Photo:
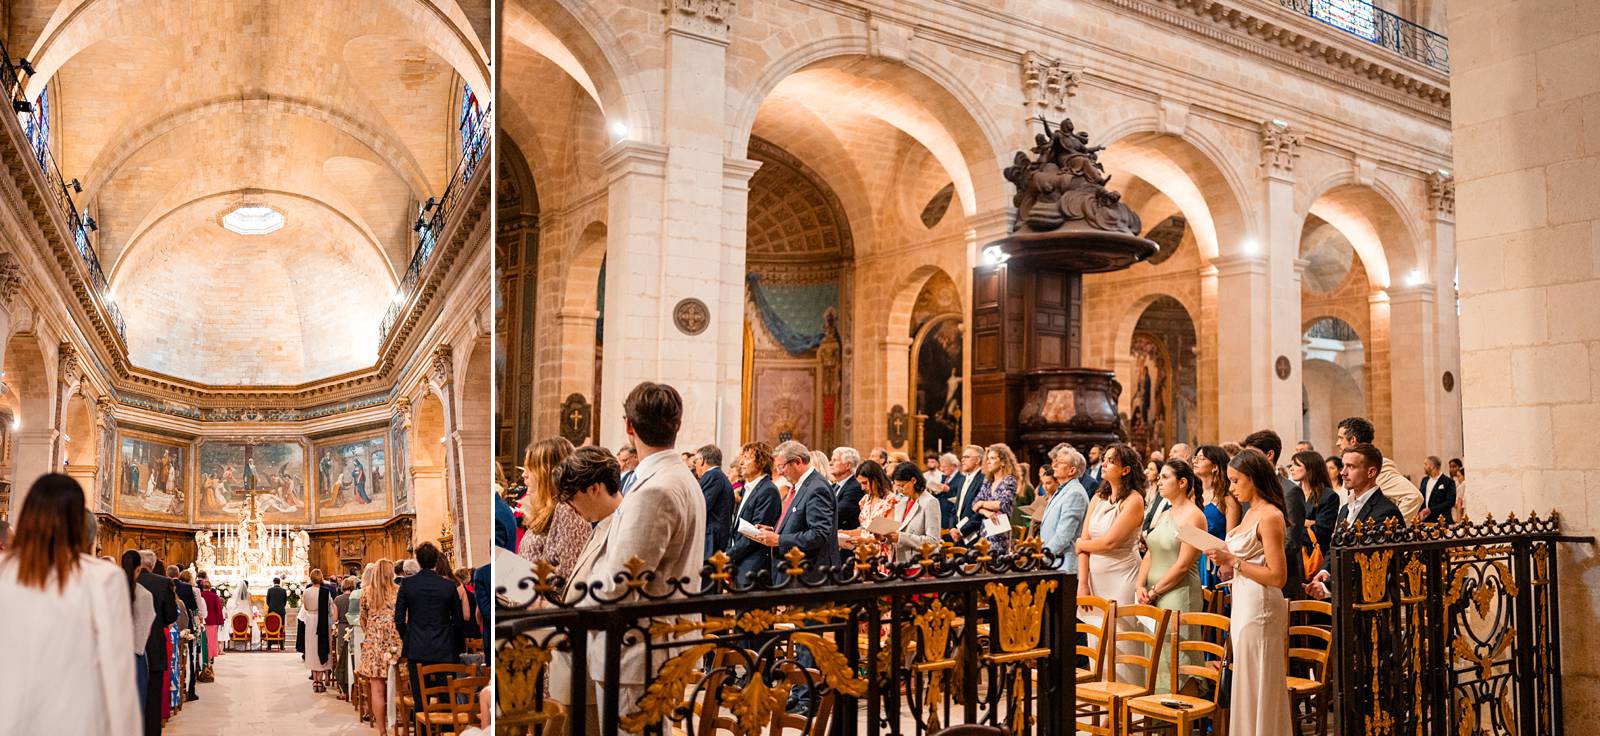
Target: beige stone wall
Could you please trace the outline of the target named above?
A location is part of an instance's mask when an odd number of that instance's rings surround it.
[[[1565,531],[1594,534],[1597,518],[1585,503],[1600,490],[1600,446],[1595,428],[1600,416],[1600,273],[1595,269],[1600,253],[1600,135],[1600,4],[1545,1],[1510,4],[1484,0],[1456,0],[1450,3],[1450,23],[1458,32],[1452,43],[1460,212],[1458,232],[1461,272],[1461,338],[1468,509],[1473,515],[1560,511]],[[1563,545],[1561,590],[1566,724],[1579,731],[1593,720],[1600,684],[1600,596],[1593,585],[1592,551]]]

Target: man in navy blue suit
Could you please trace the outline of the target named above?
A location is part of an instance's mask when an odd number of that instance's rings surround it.
[[[696,472],[706,505],[705,542],[704,551],[707,560],[718,551],[727,552],[729,548],[734,501],[732,484],[722,469],[722,451],[714,445],[710,444],[698,448],[695,455]]]
[[[781,511],[778,523],[773,527],[763,530],[757,541],[771,548],[773,553],[772,567],[773,579],[779,581],[788,577],[784,571],[789,565],[786,556],[791,549],[800,549],[813,577],[820,577],[820,567],[839,565],[836,500],[830,486],[819,470],[810,466],[808,450],[798,442],[786,441],[774,449],[774,471],[783,475],[792,484],[791,499]]]
[[[743,481],[743,492],[736,507],[734,529],[729,546],[730,565],[735,572],[735,581],[741,585],[747,585],[754,579],[757,571],[771,569],[772,554],[770,548],[737,531],[740,520],[753,526],[773,528],[777,525],[782,509],[782,499],[773,478],[773,458],[770,446],[763,442],[752,442],[743,446],[736,462],[736,469]]]
[[[833,450],[828,470],[830,488],[834,493],[836,501],[836,528],[840,530],[854,530],[860,528],[861,503],[864,496],[864,491],[857,479],[857,469],[861,463],[859,453],[852,447],[840,447]]]
[[[943,529],[957,530],[969,521],[975,519],[980,525],[984,518],[972,511],[972,503],[983,484],[981,468],[984,457],[984,448],[976,445],[970,445],[963,449],[960,459],[959,472],[950,480],[951,495],[955,501],[949,510],[949,518],[940,520]],[[958,544],[961,540],[960,531],[952,531],[951,536]]]

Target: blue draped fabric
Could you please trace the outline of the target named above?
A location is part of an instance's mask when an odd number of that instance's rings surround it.
[[[824,336],[823,317],[828,308],[837,308],[839,301],[839,287],[837,281],[818,284],[787,284],[763,285],[760,273],[748,273],[747,284],[758,312],[768,331],[789,354],[798,355],[815,350],[821,343]]]

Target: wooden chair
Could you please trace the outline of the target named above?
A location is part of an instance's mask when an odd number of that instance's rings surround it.
[[[1287,685],[1289,689],[1296,730],[1303,733],[1305,726],[1312,726],[1315,734],[1326,734],[1330,707],[1330,690],[1328,686],[1328,665],[1332,643],[1332,630],[1316,625],[1291,625],[1288,631],[1289,636]],[[1290,619],[1292,624],[1299,613],[1302,620],[1318,620],[1319,616],[1331,617],[1332,605],[1322,601],[1292,601],[1290,605]],[[1304,663],[1298,671],[1307,672],[1308,677],[1295,676],[1296,663]],[[1302,711],[1302,702],[1308,707]]]
[[[1227,642],[1230,630],[1230,619],[1215,614],[1199,612],[1177,614],[1177,625],[1173,627],[1172,643],[1174,655],[1171,659],[1169,694],[1151,694],[1125,700],[1119,715],[1121,734],[1130,734],[1164,730],[1171,724],[1175,729],[1175,736],[1189,736],[1191,726],[1207,720],[1212,721],[1213,732],[1219,732],[1222,668],[1228,661],[1228,643],[1218,644],[1213,640]],[[1181,693],[1185,677],[1209,681],[1210,697],[1205,697]],[[1198,659],[1199,664],[1182,664],[1184,654],[1193,653],[1191,660]],[[1182,633],[1185,626],[1190,628],[1191,638],[1185,638]]]
[[[777,668],[782,674],[781,683],[786,683],[791,688],[811,683],[816,701],[815,711],[810,720],[810,729],[806,728],[807,718],[797,714],[791,714],[780,708],[773,715],[767,736],[782,736],[787,730],[806,736],[824,736],[828,734],[837,692],[823,684],[823,678],[818,670],[801,668],[791,662],[780,662]],[[807,672],[811,678],[808,683]]]
[[[477,637],[469,637],[464,640],[465,653],[483,653],[484,639]]]
[[[1153,694],[1159,674],[1159,662],[1172,612],[1150,605],[1118,606],[1113,640],[1116,646],[1107,656],[1103,679],[1077,684],[1077,730],[1100,736],[1120,736],[1117,716],[1125,700]],[[1143,682],[1128,683],[1117,681],[1116,666],[1122,663],[1144,669]],[[1144,653],[1124,651],[1124,643],[1144,648]],[[1144,627],[1142,620],[1150,620],[1149,630]],[[1110,725],[1099,725],[1103,718]]]
[[[277,612],[268,612],[262,621],[262,645],[264,650],[270,650],[273,643],[277,644],[279,650],[283,652],[285,644],[285,631],[282,618]]]
[[[1081,617],[1076,624],[1077,632],[1095,643],[1090,646],[1080,645],[1076,646],[1076,655],[1080,658],[1088,658],[1089,667],[1076,667],[1076,683],[1091,682],[1102,678],[1104,672],[1110,638],[1114,638],[1116,626],[1116,603],[1097,596],[1079,596],[1076,600],[1077,607],[1092,609],[1101,615],[1100,624],[1087,623]]]
[[[397,732],[398,736],[408,736],[412,733],[414,705],[410,683],[409,666],[406,660],[400,659],[396,667],[396,681],[390,696],[395,701],[395,717],[393,726]]]
[[[457,733],[468,726],[482,726],[478,701],[479,691],[489,685],[489,677],[485,675],[474,675],[474,676],[454,678],[447,683],[450,704],[454,715],[452,733]]]
[[[250,630],[250,616],[242,611],[231,616],[229,627],[229,644],[235,644],[242,643],[247,651],[249,649],[251,637]]]
[[[468,665],[446,664],[421,664],[417,669],[417,676],[421,684],[420,693],[421,701],[412,705],[413,718],[422,736],[435,736],[448,726],[451,733],[460,730],[461,724],[457,719],[451,692],[451,683],[458,679],[474,679],[475,667]]]

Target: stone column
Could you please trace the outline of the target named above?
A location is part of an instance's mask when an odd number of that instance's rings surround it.
[[[493,535],[493,525],[489,492],[492,476],[488,476],[492,455],[491,433],[483,428],[474,427],[457,430],[456,437],[465,470],[466,481],[460,493],[454,495],[456,528],[454,541],[458,565],[464,562],[475,568],[490,562],[490,541]]]
[[[1267,259],[1257,256],[1231,256],[1212,261],[1215,272],[1216,314],[1215,349],[1217,371],[1217,441],[1239,441],[1251,432],[1265,425],[1270,414],[1273,373],[1273,357],[1269,331],[1271,305],[1267,296],[1269,287]]]
[[[897,404],[905,407],[908,417],[915,412],[915,407],[909,405],[911,360],[910,353],[913,339],[910,335],[893,332],[881,336],[878,342],[878,364],[884,366],[884,401],[878,410],[867,416],[857,416],[856,421],[856,436],[865,436],[871,439],[871,444],[865,448],[856,448],[864,452],[874,446],[880,446],[892,451],[902,451],[911,454],[909,425],[906,443],[896,448],[889,440],[889,425],[888,418],[891,408]]]
[[[412,547],[425,541],[437,541],[446,518],[449,501],[447,487],[445,466],[417,466],[412,468],[412,500],[416,518]]]
[[[1299,260],[1299,235],[1304,217],[1295,207],[1294,164],[1299,155],[1300,136],[1292,132],[1287,124],[1274,120],[1261,123],[1262,158],[1261,166],[1265,191],[1262,233],[1267,261],[1266,284],[1269,303],[1262,329],[1266,331],[1267,406],[1255,429],[1271,428],[1280,435],[1287,448],[1301,438],[1303,397],[1300,354],[1302,337],[1301,285],[1296,265]],[[1287,377],[1280,378],[1276,372],[1280,357],[1288,363]],[[1222,439],[1238,440],[1245,436],[1225,434]]]
[[[728,242],[728,217],[744,218],[745,212],[724,211],[740,177],[754,172],[746,164],[725,162],[725,75],[728,20],[735,14],[732,0],[688,0],[667,4],[662,146],[624,140],[601,156],[609,175],[606,322],[603,381],[607,397],[601,409],[603,443],[614,448],[625,441],[621,401],[637,383],[647,380],[669,383],[683,395],[685,407],[679,442],[684,448],[715,440],[727,448],[737,444],[739,429],[744,242]]]
[[[1435,419],[1439,414],[1439,385],[1435,357],[1437,336],[1433,285],[1389,289],[1391,419],[1391,446],[1382,448],[1386,457],[1393,457],[1403,473],[1420,474],[1423,458],[1438,451]]]
[[[1436,351],[1435,374],[1431,380],[1430,389],[1437,397],[1432,437],[1434,451],[1446,462],[1453,457],[1460,457],[1463,452],[1461,338],[1457,300],[1457,267],[1455,213],[1455,184],[1452,176],[1435,171],[1430,177],[1430,232],[1434,257],[1432,266],[1434,297]],[[1450,373],[1452,388],[1445,389],[1444,375]]]
[[[31,485],[41,476],[52,471],[51,458],[58,432],[48,427],[28,427],[25,418],[23,427],[13,435],[13,469],[12,504],[9,517],[15,521]]]
[[[64,467],[64,473],[78,482],[84,491],[86,506],[92,511],[97,505],[97,485],[96,481],[97,465],[69,464]]]

